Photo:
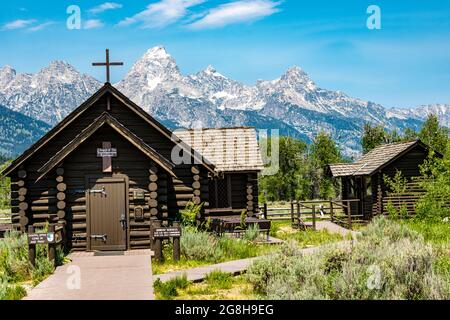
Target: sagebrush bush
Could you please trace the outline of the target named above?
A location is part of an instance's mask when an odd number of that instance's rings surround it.
[[[214,236],[209,233],[191,228],[183,228],[182,235],[180,242],[181,250],[182,255],[187,259],[195,260],[208,261],[214,261],[220,258],[222,253],[217,245],[217,241]]]
[[[279,253],[258,260],[249,268],[247,276],[257,293],[265,298],[276,299],[450,299],[450,285],[445,275],[435,272],[438,256],[419,234],[403,226],[383,218],[376,218],[354,245],[346,247],[329,245],[311,255],[304,255],[299,248],[292,244],[285,245]]]

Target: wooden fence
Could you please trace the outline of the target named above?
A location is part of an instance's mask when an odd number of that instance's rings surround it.
[[[311,228],[316,231],[317,221],[320,220],[329,220],[349,229],[352,229],[355,223],[367,223],[363,216],[352,212],[352,208],[351,204],[355,202],[359,202],[359,200],[333,200],[328,200],[293,201],[287,203],[287,206],[280,206],[272,207],[265,203],[260,207],[260,217],[272,221],[290,221],[293,227],[302,229]]]

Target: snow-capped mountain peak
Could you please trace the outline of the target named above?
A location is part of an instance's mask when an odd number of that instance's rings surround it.
[[[0,90],[6,87],[16,76],[16,70],[11,67],[12,66],[6,65],[1,68],[0,69]]]
[[[290,68],[275,80],[260,80],[254,85],[247,85],[223,75],[210,65],[205,69],[191,75],[182,75],[175,60],[162,45],[147,50],[141,58],[134,63],[122,81],[116,84],[117,88],[156,118],[173,127],[192,127],[199,123],[207,127],[215,127],[249,125],[264,129],[273,128],[280,129],[281,134],[294,136],[309,141],[320,131],[324,130],[332,135],[343,148],[344,153],[349,155],[360,149],[360,136],[365,122],[381,123],[387,128],[402,131],[406,126],[417,130],[428,114],[432,113],[437,114],[442,124],[450,126],[450,105],[431,105],[408,110],[387,110],[380,105],[351,97],[342,92],[319,88],[303,69],[296,67]],[[0,69],[0,105],[54,125],[85,100],[101,86],[100,82],[87,75],[82,74],[67,62],[55,61],[35,74],[17,73],[11,66],[5,66]]]

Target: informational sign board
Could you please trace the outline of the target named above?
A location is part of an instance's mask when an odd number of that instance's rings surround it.
[[[47,233],[34,233],[28,234],[28,240],[29,244],[44,244],[55,243],[55,233],[51,232]]]
[[[98,148],[97,151],[97,157],[117,157],[117,149],[115,148]]]
[[[166,238],[177,237],[181,237],[181,228],[177,227],[157,227],[159,228],[155,228],[153,232],[153,238]]]

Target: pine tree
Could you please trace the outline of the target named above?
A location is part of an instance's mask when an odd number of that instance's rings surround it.
[[[363,152],[364,153],[366,153],[370,151],[376,147],[386,142],[386,134],[382,125],[371,125],[370,123],[366,123],[365,125],[364,123],[364,131],[363,136],[361,141]]]
[[[438,117],[434,114],[430,114],[424,124],[418,135],[419,139],[426,144],[438,152],[444,154],[446,150],[446,147],[449,135],[449,130],[446,128],[439,125]]]

